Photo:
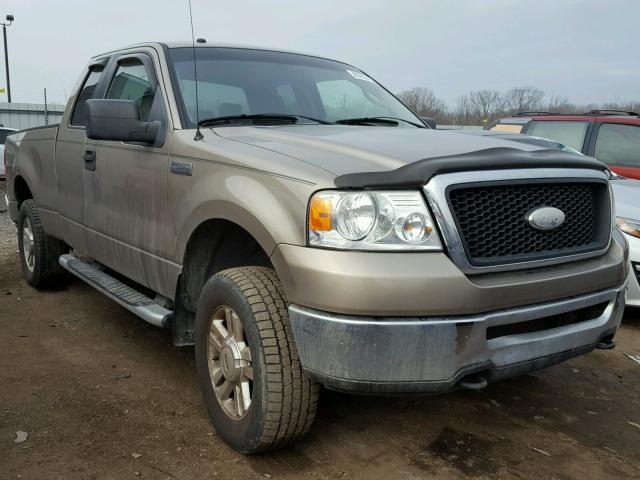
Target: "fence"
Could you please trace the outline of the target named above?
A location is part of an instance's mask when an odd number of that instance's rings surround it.
[[[9,103],[0,103],[0,124],[11,128],[22,129],[51,124],[59,123],[61,119],[65,106],[56,104],[48,105],[45,112],[45,104]]]

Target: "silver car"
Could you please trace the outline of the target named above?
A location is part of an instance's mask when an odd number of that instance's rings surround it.
[[[627,295],[627,305],[635,307],[640,307],[640,288],[639,284],[640,280],[640,181],[617,176],[610,181],[614,192],[616,214],[618,227],[625,233],[629,246],[629,254],[631,265],[631,270],[629,275]]]

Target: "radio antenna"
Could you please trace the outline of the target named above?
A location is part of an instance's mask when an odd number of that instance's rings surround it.
[[[195,38],[194,32],[192,11],[191,0],[188,0],[189,8],[190,23],[191,27],[192,45],[194,72],[195,93],[196,109],[196,132],[194,138],[195,142],[201,140],[203,136],[200,130],[199,109],[198,84],[196,55]]]

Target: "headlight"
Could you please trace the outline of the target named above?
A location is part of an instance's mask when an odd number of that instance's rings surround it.
[[[628,234],[635,237],[640,238],[640,221],[621,217],[617,217],[616,222],[619,229]]]
[[[430,214],[420,193],[416,191],[356,191],[352,192],[330,191],[317,192],[310,200],[308,215],[309,220],[308,231],[310,245],[318,247],[341,249],[370,250],[441,250],[442,246]]]

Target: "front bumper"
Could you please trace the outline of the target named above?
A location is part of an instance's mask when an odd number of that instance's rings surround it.
[[[317,310],[347,315],[383,317],[432,317],[466,315],[544,303],[605,290],[622,285],[628,277],[627,245],[620,230],[615,229],[609,251],[598,257],[557,265],[513,271],[466,276],[443,252],[374,252],[342,251],[281,244],[276,247],[271,259],[290,303]]]
[[[422,392],[435,393],[455,389],[463,379],[480,376],[491,382],[533,371],[590,351],[602,340],[612,337],[619,326],[625,305],[625,288],[621,287],[557,301],[472,315],[422,318],[390,317],[385,318],[338,315],[293,305],[288,308],[302,366],[312,375],[327,387],[339,390],[373,394]],[[564,318],[567,312],[577,312],[577,317],[570,323],[553,323],[553,319]]]

